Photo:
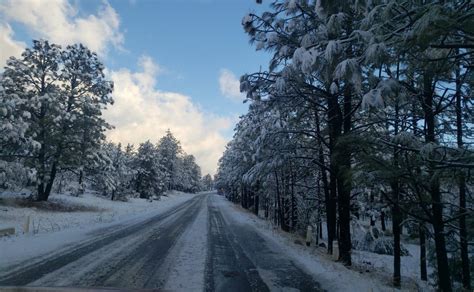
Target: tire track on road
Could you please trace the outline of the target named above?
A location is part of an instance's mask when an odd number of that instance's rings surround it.
[[[210,195],[208,199],[209,219],[208,258],[206,265],[206,284],[205,291],[269,291],[269,289],[260,276],[256,267],[243,251],[237,238],[236,239],[230,230],[230,226],[226,224],[220,211],[217,207],[212,204],[212,198]]]

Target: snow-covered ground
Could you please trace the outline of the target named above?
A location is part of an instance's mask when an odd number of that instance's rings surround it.
[[[294,243],[302,240],[295,235],[287,233],[273,227],[271,223],[262,219],[221,197],[217,201],[223,210],[228,209],[224,213],[236,222],[255,227],[265,239],[285,251],[286,255],[290,256],[319,282],[323,288],[329,291],[391,291],[395,289],[390,286],[391,276],[393,269],[393,256],[381,255],[369,252],[353,251],[353,263],[354,267],[348,268],[339,263],[335,262],[335,256],[327,255],[325,248],[309,247]],[[415,278],[419,275],[418,251],[416,245],[405,245],[411,255],[402,257],[402,290],[409,291],[428,291],[434,290]],[[371,262],[370,267],[365,263]]]
[[[56,204],[64,208],[78,209],[83,211],[59,211],[43,209],[32,207],[5,206],[0,204],[0,228],[14,227],[18,236],[23,236],[28,216],[30,219],[30,225],[29,229],[30,233],[37,234],[53,232],[71,228],[89,226],[100,223],[114,222],[130,215],[147,213],[156,210],[157,206],[164,207],[170,204],[178,203],[190,198],[193,195],[176,192],[172,192],[167,196],[162,196],[159,201],[152,201],[136,198],[131,198],[128,202],[114,201],[101,197],[88,194],[78,197],[55,194],[50,197],[48,203]],[[8,199],[14,196],[0,196],[0,198]]]
[[[88,237],[90,232],[96,229],[118,225],[126,225],[141,221],[154,215],[162,213],[192,198],[196,195],[177,192],[172,192],[157,201],[149,201],[141,199],[131,199],[127,202],[113,201],[87,194],[81,197],[74,197],[66,195],[53,195],[50,200],[66,206],[81,206],[90,207],[97,211],[75,212],[68,212],[48,211],[31,208],[22,208],[0,205],[0,228],[7,227],[15,227],[18,233],[13,236],[0,237],[0,267],[9,266],[56,250],[75,243]],[[30,231],[27,235],[23,232],[27,216],[30,216]]]
[[[389,255],[384,255],[363,251],[353,250],[353,261],[357,269],[362,271],[367,270],[369,271],[367,275],[373,276],[385,283],[390,283],[393,272],[393,256]],[[402,287],[411,291],[415,289],[418,289],[422,291],[434,291],[433,287],[427,283],[420,280],[420,263],[419,259],[420,249],[419,245],[403,243],[403,246],[408,250],[410,255],[401,257],[401,267],[400,267],[402,278]],[[428,274],[432,272],[432,268],[428,266]]]
[[[127,202],[117,202],[89,195],[79,198],[62,195],[53,196],[51,201],[62,205],[89,211],[62,212],[4,206],[0,206],[2,226],[13,226],[21,230],[18,235],[0,238],[0,274],[13,266],[26,261],[40,262],[46,255],[50,256],[78,243],[96,239],[103,227],[117,230],[143,221],[153,216],[167,211],[195,197],[195,195],[174,192],[160,200],[151,202],[134,198]],[[393,265],[391,256],[374,254],[369,252],[353,251],[353,267],[347,268],[335,261],[335,256],[327,255],[325,249],[313,246],[307,247],[302,244],[303,240],[296,235],[283,232],[266,221],[230,202],[221,196],[211,195],[213,205],[217,206],[227,222],[227,226],[242,225],[258,232],[264,240],[266,245],[283,257],[289,259],[317,281],[323,289],[330,291],[394,291],[390,284]],[[194,218],[173,241],[159,268],[159,272],[166,281],[162,283],[163,287],[175,291],[188,291],[203,290],[205,286],[206,262],[209,242],[208,201],[202,199],[199,211]],[[153,234],[154,230],[170,226],[180,226],[181,212],[167,217],[154,227],[150,226],[145,232],[130,235],[126,241],[118,240],[83,257],[46,277],[35,284],[62,283],[57,281],[57,275],[70,274],[69,271],[81,271],[74,275],[83,282],[89,277],[87,273],[112,258],[118,260],[127,254],[123,250],[131,250]],[[419,274],[418,245],[404,244],[411,256],[402,257],[402,290],[415,291],[429,291],[434,290],[417,279]],[[25,218],[29,214],[32,222],[55,222],[28,234],[22,234]],[[271,275],[262,274],[270,288],[273,281]],[[169,227],[167,233],[172,233],[177,228]],[[64,278],[73,283],[74,277],[68,276]],[[259,268],[259,273],[266,272]],[[113,266],[113,259],[109,264]]]

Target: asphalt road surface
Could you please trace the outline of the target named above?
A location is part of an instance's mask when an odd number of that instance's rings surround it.
[[[181,240],[190,228],[197,228],[193,223],[199,214],[205,213],[207,226],[202,227],[207,235],[205,250],[198,251],[206,256],[202,263],[205,266],[198,270],[203,271],[201,288],[205,291],[321,291],[317,282],[289,258],[282,255],[282,251],[265,241],[253,227],[235,222],[223,212],[217,194],[202,194],[172,209],[141,222],[125,226],[104,228],[96,231],[83,241],[53,253],[33,264],[23,263],[0,271],[0,286],[65,287],[97,287],[163,289],[169,283],[173,262],[186,247],[182,243],[193,244],[192,240],[185,241]],[[170,280],[187,282],[190,273],[175,276]]]

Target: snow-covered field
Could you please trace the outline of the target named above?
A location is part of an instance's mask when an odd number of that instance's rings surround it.
[[[177,192],[171,192],[166,196],[162,196],[159,201],[149,201],[142,199],[131,199],[127,202],[113,201],[87,194],[81,197],[74,197],[66,195],[55,195],[51,196],[51,202],[57,202],[63,206],[88,207],[96,211],[87,211],[63,212],[47,210],[40,210],[33,208],[23,208],[0,205],[0,228],[9,227],[15,227],[17,231],[16,235],[0,237],[0,267],[7,263],[11,265],[55,250],[74,243],[87,237],[89,232],[95,229],[122,224],[131,224],[168,210],[192,198],[196,195]],[[24,233],[25,223],[29,215],[30,219],[30,233]]]
[[[254,227],[264,236],[267,241],[276,245],[285,251],[286,255],[290,256],[320,282],[323,288],[329,291],[391,291],[395,289],[390,286],[391,276],[393,269],[393,256],[381,255],[369,252],[353,251],[353,267],[347,268],[335,261],[335,256],[326,255],[326,248],[314,247],[307,247],[294,242],[302,240],[295,235],[287,233],[273,227],[271,223],[260,218],[221,197],[219,201],[220,208],[227,209],[226,215],[231,217],[234,221]],[[402,291],[429,291],[434,290],[417,279],[419,273],[418,250],[416,245],[405,245],[411,255],[402,257]],[[365,263],[371,262],[370,267]]]
[[[16,229],[16,233],[20,236],[25,233],[25,228],[28,216],[30,219],[30,225],[29,229],[30,233],[35,234],[54,232],[66,229],[78,227],[88,227],[95,224],[113,222],[134,214],[143,214],[148,212],[155,211],[158,206],[162,208],[172,204],[182,202],[191,197],[193,195],[177,192],[172,192],[167,196],[162,196],[159,201],[151,201],[135,198],[131,198],[128,202],[114,201],[104,198],[88,194],[78,197],[55,194],[50,197],[48,203],[55,203],[63,208],[79,209],[85,211],[73,211],[71,212],[40,209],[33,207],[18,207],[0,205],[0,228],[13,227]],[[11,194],[10,196],[0,196],[0,198],[12,198]]]

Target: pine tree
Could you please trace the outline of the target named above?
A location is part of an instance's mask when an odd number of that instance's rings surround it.
[[[144,198],[148,199],[155,196],[159,198],[166,189],[165,182],[166,174],[164,166],[159,162],[163,160],[160,153],[157,149],[149,140],[140,144],[134,161],[134,168],[136,171],[136,176],[134,181],[136,192],[140,194],[140,198]]]
[[[63,167],[73,165],[80,159],[78,156],[84,155],[92,145],[97,146],[104,138],[103,133],[108,126],[100,117],[102,108],[112,102],[110,95],[113,87],[111,82],[106,80],[103,73],[104,68],[95,55],[82,45],[69,46],[64,50],[59,46],[44,40],[33,41],[33,48],[27,48],[19,60],[13,57],[8,60],[3,76],[2,85],[11,97],[19,98],[18,107],[18,113],[26,112],[29,120],[29,126],[24,135],[26,140],[34,140],[38,146],[28,153],[27,165],[35,169],[36,173],[37,193],[37,200],[43,201],[48,199],[58,172]]]
[[[472,61],[472,31],[471,6],[466,1],[450,2],[402,2],[394,1],[273,1],[268,10],[260,14],[249,13],[241,22],[257,50],[266,50],[272,54],[268,69],[241,76],[241,91],[245,92],[250,103],[249,110],[237,124],[236,132],[219,162],[216,185],[231,200],[247,208],[255,208],[258,215],[258,203],[262,197],[266,219],[272,213],[274,223],[286,231],[309,223],[307,211],[318,219],[325,212],[328,231],[328,252],[332,254],[332,241],[338,236],[340,262],[351,265],[351,215],[360,216],[362,211],[383,215],[382,223],[389,207],[392,221],[394,260],[393,285],[401,287],[401,235],[404,222],[417,222],[408,226],[411,235],[420,236],[421,254],[425,254],[426,241],[434,241],[437,278],[441,291],[452,290],[452,279],[463,282],[464,287],[469,287],[469,264],[466,254],[466,208],[464,184],[466,170],[474,167],[472,150],[464,145],[469,114]],[[460,258],[463,277],[451,277],[449,266],[454,267]],[[380,203],[364,199],[366,192],[379,196]],[[421,262],[421,278],[426,279],[425,258]],[[313,204],[302,192],[310,192]],[[459,221],[459,227],[453,225],[452,221]],[[377,216],[371,216],[374,225]]]
[[[176,188],[177,180],[176,181],[177,163],[178,158],[182,153],[182,149],[180,143],[174,136],[168,128],[165,135],[160,139],[157,147],[160,154],[160,164],[164,167],[164,171],[166,175],[166,181],[165,186],[167,190],[171,190]]]
[[[211,175],[210,174],[206,174],[202,179],[203,190],[208,191],[209,191],[213,190],[214,186],[214,181]]]

